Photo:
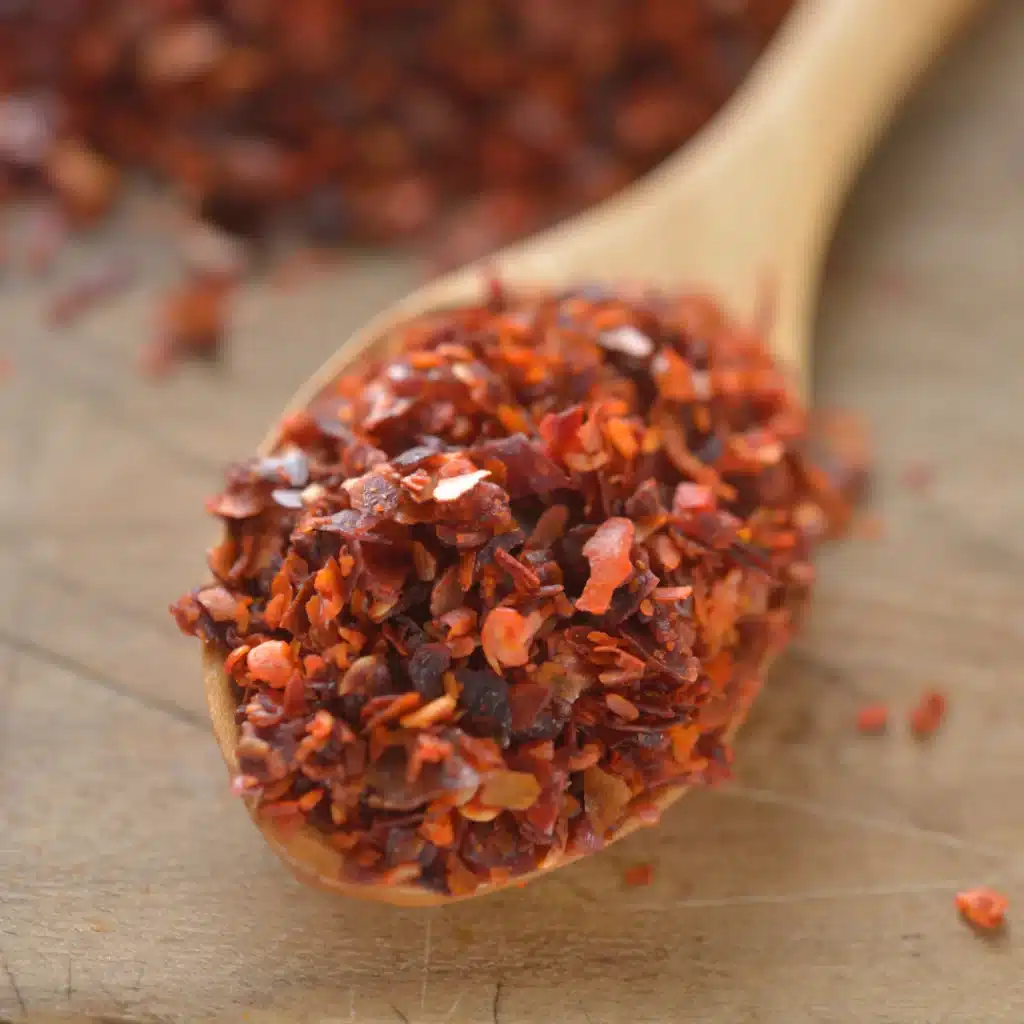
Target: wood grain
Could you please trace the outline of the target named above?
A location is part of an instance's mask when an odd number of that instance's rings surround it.
[[[694,1022],[1008,1022],[1024,1021],[1024,957],[1017,936],[987,944],[958,923],[951,898],[959,885],[998,883],[1024,908],[1024,619],[1024,489],[1021,241],[1024,237],[1024,5],[1008,0],[970,34],[901,121],[857,190],[831,261],[816,354],[818,395],[865,410],[879,442],[876,504],[886,523],[882,539],[853,541],[828,553],[811,628],[781,666],[740,743],[740,780],[735,789],[689,796],[661,827],[525,890],[426,913],[326,899],[292,882],[226,792],[219,756],[205,725],[193,646],[175,637],[163,605],[198,577],[210,532],[198,500],[215,482],[217,463],[256,444],[267,415],[335,346],[337,338],[411,283],[408,267],[361,264],[290,295],[255,286],[245,298],[230,364],[219,376],[192,369],[160,389],[137,381],[133,353],[149,328],[150,296],[167,270],[135,217],[66,257],[68,267],[112,248],[138,260],[147,286],[63,335],[41,329],[42,290],[15,277],[2,284],[0,348],[17,372],[0,386],[0,1017],[395,1024]],[[927,746],[906,737],[901,715],[926,684],[948,690],[952,709],[946,728]],[[865,699],[890,700],[896,717],[889,737],[859,737],[851,720]],[[900,485],[903,467],[919,459],[936,465],[935,487],[925,496]],[[656,866],[650,888],[626,889],[624,868],[645,860]]]

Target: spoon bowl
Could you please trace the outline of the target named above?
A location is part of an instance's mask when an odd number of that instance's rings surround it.
[[[636,281],[671,289],[684,284],[716,296],[731,316],[756,320],[777,360],[788,368],[798,388],[806,394],[810,334],[823,258],[840,205],[860,165],[912,85],[969,15],[984,5],[981,0],[801,0],[731,103],[697,139],[642,181],[593,210],[492,257],[487,266],[509,285],[555,289],[585,280]],[[342,371],[385,349],[396,325],[425,312],[480,300],[482,274],[471,266],[444,277],[410,295],[357,331],[297,393],[285,412],[305,409]],[[342,854],[311,826],[287,833],[259,817],[250,809],[268,844],[302,882],[341,894],[411,907],[452,903],[455,898],[411,885],[364,885],[344,880]],[[223,667],[223,654],[207,645],[203,653],[203,678],[215,736],[230,773],[238,774],[236,699]],[[482,885],[471,896],[525,883],[582,856],[565,854],[549,857],[538,870],[507,883]],[[605,839],[605,846],[626,836],[651,819],[629,818]],[[657,809],[663,811],[687,791],[683,785],[656,794]],[[274,451],[279,437],[273,431],[260,447],[263,455]]]

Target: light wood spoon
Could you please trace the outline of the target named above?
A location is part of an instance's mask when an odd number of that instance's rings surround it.
[[[980,0],[801,0],[733,100],[694,141],[636,185],[586,214],[494,256],[490,262],[511,285],[558,287],[583,281],[638,281],[675,290],[684,287],[715,294],[733,316],[749,319],[765,286],[773,292],[773,318],[767,339],[777,358],[789,366],[799,386],[806,391],[810,334],[822,263],[839,207],[860,165],[912,85],[970,14],[984,6]],[[404,299],[353,335],[296,395],[288,409],[304,408],[333,379],[370,351],[380,349],[397,323],[432,309],[480,300],[480,269],[470,267],[435,281]],[[310,826],[284,839],[272,824],[255,819],[269,844],[301,881],[339,893],[404,905],[434,905],[453,901],[450,897],[412,886],[376,887],[343,881],[341,854]],[[214,731],[229,771],[236,775],[236,700],[222,667],[223,653],[204,649],[204,679]],[[576,859],[567,855],[552,861],[517,884]],[[628,819],[606,842],[632,833],[641,823]],[[686,791],[681,787],[659,795],[664,810]],[[272,433],[261,449],[271,451],[277,439]],[[475,891],[474,896],[502,888],[491,884]]]

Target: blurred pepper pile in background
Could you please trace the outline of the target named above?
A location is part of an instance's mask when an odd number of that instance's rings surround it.
[[[147,173],[170,185],[198,217],[237,237],[257,239],[281,223],[296,226],[313,245],[412,240],[424,244],[435,268],[461,263],[612,194],[667,156],[707,121],[741,81],[792,5],[792,0],[0,0],[0,187],[5,195],[50,192],[72,224],[89,224],[106,213],[118,196],[126,169]]]

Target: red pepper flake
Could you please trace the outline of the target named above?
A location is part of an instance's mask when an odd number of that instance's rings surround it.
[[[615,589],[627,580],[633,571],[630,554],[635,532],[634,524],[630,520],[622,518],[612,518],[601,524],[594,535],[583,547],[583,554],[590,563],[590,576],[582,594],[576,603],[577,610],[600,614],[607,612]]]
[[[938,731],[944,720],[948,709],[948,701],[944,694],[936,690],[928,690],[922,694],[917,704],[911,711],[908,719],[910,728],[914,735],[922,739],[928,738]]]
[[[883,732],[887,729],[889,716],[889,709],[887,705],[879,703],[864,706],[858,712],[856,719],[856,727],[859,732],[866,734],[875,734]]]
[[[636,706],[628,700],[620,695],[615,693],[611,693],[605,696],[606,706],[616,715],[628,721],[635,721],[640,717],[640,713]]]
[[[269,640],[260,644],[249,651],[246,661],[249,672],[256,681],[265,682],[276,688],[284,688],[295,669],[295,665],[290,645],[286,642]]]
[[[529,624],[525,618],[512,608],[500,607],[491,611],[484,621],[481,633],[481,640],[485,656],[494,669],[500,673],[503,666],[516,667],[527,664],[529,660],[529,646],[531,635]]]
[[[964,919],[977,929],[990,932],[999,930],[1004,926],[1009,900],[1005,895],[991,888],[979,887],[957,893],[955,901],[957,907]]]
[[[223,275],[197,275],[169,295],[160,313],[160,321],[157,336],[141,353],[141,365],[143,370],[152,376],[162,376],[171,370],[175,364],[187,358],[214,361],[218,359],[225,334],[230,302],[236,283],[232,277]]]
[[[316,251],[364,242],[423,240],[434,267],[463,264],[618,192],[688,142],[729,98],[782,23],[795,0],[684,0],[633,0],[625,7],[600,0],[579,0],[569,8],[555,0],[425,4],[420,0],[364,2],[234,0],[230,4],[177,0],[147,5],[145,18],[129,0],[109,1],[98,15],[93,3],[58,3],[60,17],[38,17],[38,3],[4,5],[0,67],[15,69],[0,103],[0,154],[5,190],[31,194],[47,188],[53,207],[74,226],[91,225],[113,207],[131,170],[166,181],[189,219],[200,218],[213,239],[187,245],[185,260],[203,269],[242,265],[241,244],[262,239],[282,221]],[[690,401],[687,354],[621,303],[603,301],[584,311],[595,344],[620,366],[664,361],[685,372],[656,375],[670,401]],[[144,367],[156,375],[188,352],[163,339],[144,351]],[[695,337],[713,319],[694,295],[683,322]],[[292,268],[277,279],[294,282],[304,268]]]
[[[654,877],[654,867],[649,863],[641,863],[628,867],[624,874],[624,878],[625,884],[629,887],[641,887],[650,885]]]
[[[744,718],[771,656],[786,644],[809,596],[812,552],[837,498],[822,491],[804,451],[803,414],[766,350],[707,300],[639,292],[631,297],[594,287],[519,295],[498,286],[478,305],[435,312],[397,328],[392,356],[339,378],[304,412],[287,416],[276,452],[229,467],[224,491],[207,504],[225,530],[209,561],[215,579],[174,604],[178,626],[222,652],[241,724],[236,789],[278,829],[316,828],[343,857],[345,874],[360,883],[421,886],[456,896],[519,879],[566,856],[596,851],[624,824],[655,824],[665,787],[711,784],[728,775],[733,753],[722,739]],[[670,351],[672,397],[658,397],[659,354]],[[684,377],[703,398],[693,415],[678,397]]]

